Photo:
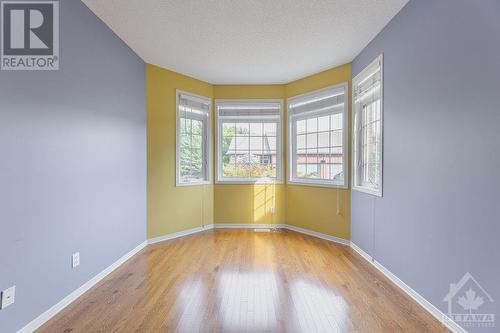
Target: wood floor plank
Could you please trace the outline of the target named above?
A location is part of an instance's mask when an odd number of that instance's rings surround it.
[[[147,247],[39,329],[39,333],[74,332],[253,332],[329,332],[449,332],[446,328],[350,248],[287,230],[273,231],[269,233],[237,230],[214,230],[152,245]]]

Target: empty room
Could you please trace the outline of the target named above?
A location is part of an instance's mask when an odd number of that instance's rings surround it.
[[[0,333],[182,332],[187,333],[349,333],[436,332],[500,333],[500,0],[0,0]]]

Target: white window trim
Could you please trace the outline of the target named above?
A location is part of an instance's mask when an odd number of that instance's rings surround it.
[[[349,139],[348,135],[349,129],[349,97],[349,85],[347,81],[342,83],[330,86],[317,90],[287,98],[288,127],[287,144],[288,163],[287,170],[287,184],[331,188],[349,189],[349,167],[348,163],[349,159],[349,154],[348,143]],[[322,179],[293,179],[294,167],[292,137],[293,134],[291,116],[288,111],[290,105],[295,99],[299,99],[310,96],[313,96],[324,91],[339,87],[344,87],[345,92],[343,118],[343,148],[344,156],[343,160],[344,180],[344,184],[340,184],[330,181]]]
[[[380,189],[375,189],[364,186],[356,185],[356,179],[355,179],[357,171],[356,161],[356,157],[354,153],[355,146],[356,125],[354,122],[356,109],[355,105],[355,96],[353,92],[352,97],[352,111],[353,115],[352,128],[352,147],[353,151],[352,158],[352,166],[353,170],[352,175],[352,190],[372,195],[379,197],[383,197],[383,185],[384,163],[384,85],[383,54],[380,54],[368,65],[359,73],[354,77],[352,82],[353,90],[358,80],[362,81],[364,77],[370,72],[379,64],[380,66],[381,81],[380,98],[381,102],[380,104],[381,132],[381,146],[382,148],[380,154],[381,161],[380,178]]]
[[[195,186],[212,184],[212,166],[213,162],[212,135],[212,99],[204,96],[198,95],[185,91],[177,89],[176,92],[176,139],[175,143],[176,149],[176,187]],[[207,136],[205,139],[205,143],[207,151],[208,157],[205,162],[207,173],[207,180],[188,182],[181,182],[180,175],[180,123],[179,100],[179,95],[181,94],[188,95],[192,97],[198,98],[208,103],[209,107],[209,111],[207,123],[208,123],[207,130]]]
[[[215,184],[283,184],[283,146],[282,142],[283,130],[283,99],[215,99],[215,114],[216,150],[216,177]],[[221,161],[222,153],[221,136],[222,132],[217,109],[217,105],[222,102],[276,102],[280,104],[280,121],[278,125],[276,143],[277,147],[276,154],[277,171],[276,178],[268,178],[264,177],[258,178],[244,178],[232,177],[230,178],[222,176],[222,165]]]

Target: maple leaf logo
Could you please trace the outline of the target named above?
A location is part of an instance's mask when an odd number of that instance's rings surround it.
[[[470,289],[465,293],[465,296],[460,296],[457,302],[457,303],[462,306],[465,310],[469,310],[469,314],[470,312],[471,314],[472,310],[476,310],[484,303],[484,299],[480,296],[476,296],[476,292],[474,290]]]

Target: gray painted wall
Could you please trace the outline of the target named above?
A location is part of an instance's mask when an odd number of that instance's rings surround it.
[[[471,332],[497,332],[500,325],[500,209],[500,18],[500,0],[412,0],[361,53],[353,62],[353,76],[357,74],[381,52],[384,57],[384,198],[379,198],[352,191],[352,241],[359,246],[441,310],[446,311],[447,307],[443,300],[452,282],[456,282],[469,271],[497,302],[480,307],[482,313],[495,312],[497,317],[497,329],[467,328]]]
[[[145,113],[145,64],[92,13],[78,0],[63,0],[61,4],[61,57],[60,70],[55,72],[0,72],[0,290],[17,285],[16,303],[0,312],[0,332],[6,333],[18,330],[146,239],[146,136]],[[77,251],[81,253],[81,266],[75,270],[71,269],[71,254]]]

